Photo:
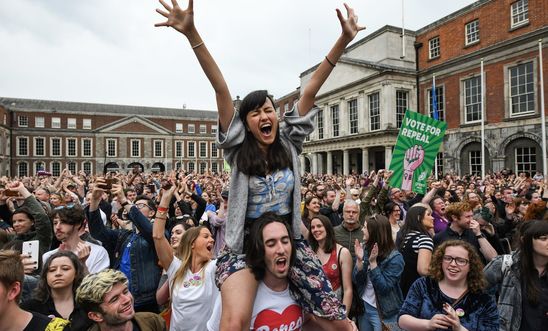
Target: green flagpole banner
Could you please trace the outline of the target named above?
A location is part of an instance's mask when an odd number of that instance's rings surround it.
[[[405,114],[395,147],[389,169],[393,172],[389,184],[393,187],[399,187],[403,190],[410,190],[417,193],[425,193],[427,189],[427,180],[433,169],[435,160],[444,136],[447,126],[446,122],[436,120],[432,118],[413,111],[407,110]]]

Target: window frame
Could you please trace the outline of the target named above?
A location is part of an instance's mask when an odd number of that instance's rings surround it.
[[[90,118],[86,118],[82,119],[82,129],[89,130],[93,129],[92,128],[92,119]]]
[[[67,118],[67,129],[77,129],[77,119],[75,118]]]
[[[324,139],[324,110],[322,109],[320,109],[317,114],[317,125],[318,139]]]
[[[182,140],[177,140],[173,143],[175,143],[174,150],[174,157],[177,158],[183,158],[184,156],[184,141]],[[180,152],[181,152],[178,156],[178,144],[180,147]]]
[[[118,140],[115,138],[105,138],[105,155],[108,157],[117,157],[117,146]],[[109,145],[110,142],[113,142],[113,151],[114,151],[111,155]]]
[[[93,155],[93,139],[91,138],[82,138],[81,140],[81,144],[82,156],[85,157],[92,157]],[[88,140],[90,144],[89,147],[90,152],[89,155],[86,155],[85,141],[86,143]]]
[[[511,118],[530,115],[537,113],[536,95],[537,97],[536,82],[536,70],[534,61],[526,61],[528,62],[516,63],[515,65],[511,65],[507,67],[508,79],[508,113]],[[526,73],[526,77],[530,77],[531,81],[526,82],[526,86],[530,86],[532,90],[531,92],[521,93],[523,94],[512,95],[512,70],[514,69],[519,70],[520,67],[528,68],[526,67],[530,65],[531,72]],[[514,112],[514,107],[513,98],[515,97],[519,98],[523,96],[528,96],[526,104],[532,101],[533,109],[520,112]],[[518,72],[515,79],[518,81],[518,85],[516,87],[516,91],[520,89],[519,81],[519,77],[523,75]],[[516,103],[519,105],[524,104],[521,102]]]
[[[18,136],[16,140],[16,156],[29,156],[29,137],[25,136]],[[21,141],[22,141],[24,140],[26,145],[25,148],[26,149],[26,153],[21,153]]]
[[[154,139],[152,143],[153,145],[153,157],[156,158],[163,158],[164,156],[164,140],[160,139]],[[157,143],[160,143],[160,145],[158,148]],[[159,151],[160,153],[157,152]]]
[[[520,0],[513,2],[510,6],[510,25],[512,29],[525,25],[529,23],[528,6],[528,0]],[[523,16],[525,17],[518,21],[514,19],[519,17],[519,16]]]
[[[349,120],[349,133],[352,134],[358,134],[359,132],[359,127],[358,102],[357,98],[350,99],[352,100],[347,101],[347,105]]]
[[[341,132],[340,131],[340,109],[339,104],[334,104],[329,107],[330,111],[331,122],[332,136],[333,137],[339,137]]]
[[[400,89],[396,91],[396,128],[401,128],[405,114],[406,110],[409,109],[409,91]],[[402,100],[405,100],[405,105],[402,105]],[[403,95],[405,98],[400,97]]]
[[[195,134],[195,125],[193,124],[188,124],[187,130],[189,134]]]
[[[34,128],[45,128],[45,118],[42,116],[38,116],[34,118],[35,122]],[[39,120],[40,118],[41,125],[39,125]]]
[[[370,132],[377,131],[381,130],[381,120],[380,97],[380,92],[376,92],[368,94],[368,104],[369,130]],[[376,110],[376,114],[372,114],[374,109]],[[372,106],[376,105],[376,107]],[[377,100],[372,100],[375,99]]]
[[[33,137],[33,155],[36,156],[46,156],[46,139],[47,138],[39,136],[41,137]],[[42,142],[42,152],[43,153],[39,154],[37,149],[38,147],[38,140],[41,140]]]
[[[63,148],[62,139],[58,137],[51,137],[50,140],[50,156],[55,157],[59,157],[63,156]],[[58,142],[59,153],[57,155],[55,152],[54,147],[55,149],[55,145],[54,141]]]
[[[481,76],[474,75],[476,76],[468,77],[462,80],[463,109],[464,123],[468,124],[481,123],[483,114],[482,107],[482,94],[481,96],[482,87]],[[477,92],[474,94],[470,94],[468,93],[475,91]],[[473,84],[477,83],[477,85],[468,85],[469,83]],[[477,119],[473,118],[477,115]]]
[[[139,158],[141,157],[141,153],[142,147],[141,139],[130,139],[130,157],[133,158]],[[134,146],[135,148],[134,143],[137,143],[136,148],[137,146],[137,153],[133,153],[135,152]]]
[[[52,117],[51,120],[51,128],[61,128],[61,118],[59,117]]]
[[[18,115],[18,127],[21,127],[25,128],[29,126],[29,119],[27,115]]]
[[[475,44],[479,42],[480,42],[480,40],[479,19],[476,19],[466,23],[465,28],[465,44],[466,46]]]
[[[66,156],[75,157],[79,156],[78,155],[78,148],[77,139],[75,138],[66,138]],[[68,142],[74,142],[74,154],[71,154],[70,151],[70,143]]]
[[[440,57],[441,55],[441,48],[440,37],[439,35],[433,37],[428,40],[429,50],[429,59],[435,59]]]
[[[200,141],[198,145],[198,150],[199,148],[198,154],[200,158],[207,158],[208,156],[208,146],[207,142],[201,141]]]
[[[196,156],[196,146],[195,141],[187,141],[187,157],[191,158],[195,158]],[[190,147],[191,145],[192,143],[192,148]]]

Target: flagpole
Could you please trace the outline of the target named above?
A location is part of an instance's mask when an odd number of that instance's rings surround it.
[[[543,171],[544,179],[546,179],[548,172],[547,165],[546,134],[546,130],[545,107],[544,93],[543,70],[543,66],[542,43],[542,39],[539,39],[539,59],[540,67],[539,65],[540,73],[540,90],[541,104],[540,109],[541,113],[542,143],[542,149]]]
[[[402,0],[402,55],[401,57],[402,59],[405,58],[405,36],[404,19],[404,0]]]
[[[482,57],[480,64],[481,78],[480,89],[481,101],[480,106],[481,104],[481,147],[482,167],[481,177],[483,181],[485,178],[485,133],[484,106],[484,62]]]
[[[433,116],[436,120],[438,119],[437,112],[437,104],[435,106],[434,103],[438,103],[437,102],[437,98],[432,97],[433,108]],[[434,160],[434,171],[435,179],[437,182],[438,178],[438,168],[437,157],[438,153],[436,153],[436,156]],[[433,74],[432,81],[432,96],[434,96],[436,95],[435,88],[435,74]]]

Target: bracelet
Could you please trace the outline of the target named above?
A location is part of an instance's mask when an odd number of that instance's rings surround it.
[[[203,45],[205,43],[203,41],[193,46],[191,46],[193,50],[194,49],[195,49]]]
[[[325,58],[329,64],[333,67],[337,66],[335,65],[337,64],[335,64],[331,61],[329,59],[326,55]]]
[[[161,213],[165,213],[167,210],[167,208],[165,207],[160,207],[160,205],[157,209],[157,211]]]
[[[477,239],[486,238],[484,234],[482,233],[478,235],[476,235],[476,237]]]

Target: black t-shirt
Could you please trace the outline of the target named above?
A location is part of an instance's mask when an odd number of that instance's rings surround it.
[[[52,319],[48,317],[38,313],[32,312],[33,317],[32,318],[28,325],[22,330],[25,331],[45,331],[47,326],[51,320]]]
[[[521,289],[522,287],[522,314],[520,330],[543,330],[548,324],[548,275],[546,272],[542,277],[536,278],[535,282],[540,292],[538,300],[538,304],[534,305],[527,300],[527,285],[522,282]],[[542,327],[542,325],[546,326]]]

